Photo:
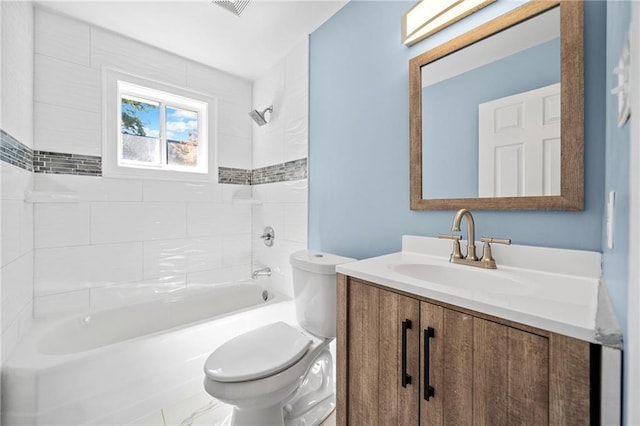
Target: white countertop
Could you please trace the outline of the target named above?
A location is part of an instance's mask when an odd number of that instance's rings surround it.
[[[604,343],[599,334],[601,329],[617,329],[616,326],[597,324],[599,304],[600,278],[600,253],[593,252],[521,246],[492,246],[498,269],[492,270],[448,263],[452,242],[428,237],[403,236],[403,252],[338,265],[336,272],[398,290],[542,329],[596,343],[615,345],[610,339]],[[406,274],[399,265],[424,265],[470,278],[464,286],[455,286],[431,281]],[[491,288],[486,285],[472,285],[478,282],[496,282],[507,283],[502,287]],[[477,243],[478,250],[481,255],[482,243]],[[463,253],[467,250],[463,244]]]

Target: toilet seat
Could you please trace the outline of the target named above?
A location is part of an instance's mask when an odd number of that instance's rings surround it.
[[[293,327],[283,322],[276,322],[251,331],[236,337],[223,344],[210,355],[205,364],[205,374],[210,380],[227,383],[256,380],[273,375],[285,370],[300,360],[308,350],[311,340],[305,334]]]

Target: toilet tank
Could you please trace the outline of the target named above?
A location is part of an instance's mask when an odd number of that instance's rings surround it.
[[[355,259],[330,254],[315,252],[307,250],[303,250],[294,253],[290,256],[296,312],[298,322],[306,330],[317,336],[325,338],[332,338],[336,336],[336,265],[354,261]]]

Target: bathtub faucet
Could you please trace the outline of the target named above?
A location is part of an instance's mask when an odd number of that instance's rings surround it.
[[[252,277],[253,279],[257,279],[258,276],[271,276],[271,269],[270,267],[267,267],[260,269],[253,272]]]

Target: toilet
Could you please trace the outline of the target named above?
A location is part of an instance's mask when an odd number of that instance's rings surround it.
[[[205,375],[204,386],[207,392],[216,399],[233,406],[231,425],[237,426],[274,425],[318,425],[335,407],[332,356],[328,346],[336,335],[336,265],[354,261],[350,258],[304,250],[293,253],[290,257],[296,313],[298,324],[293,325],[281,322],[265,325],[233,338],[222,345],[211,354],[205,363]]]

